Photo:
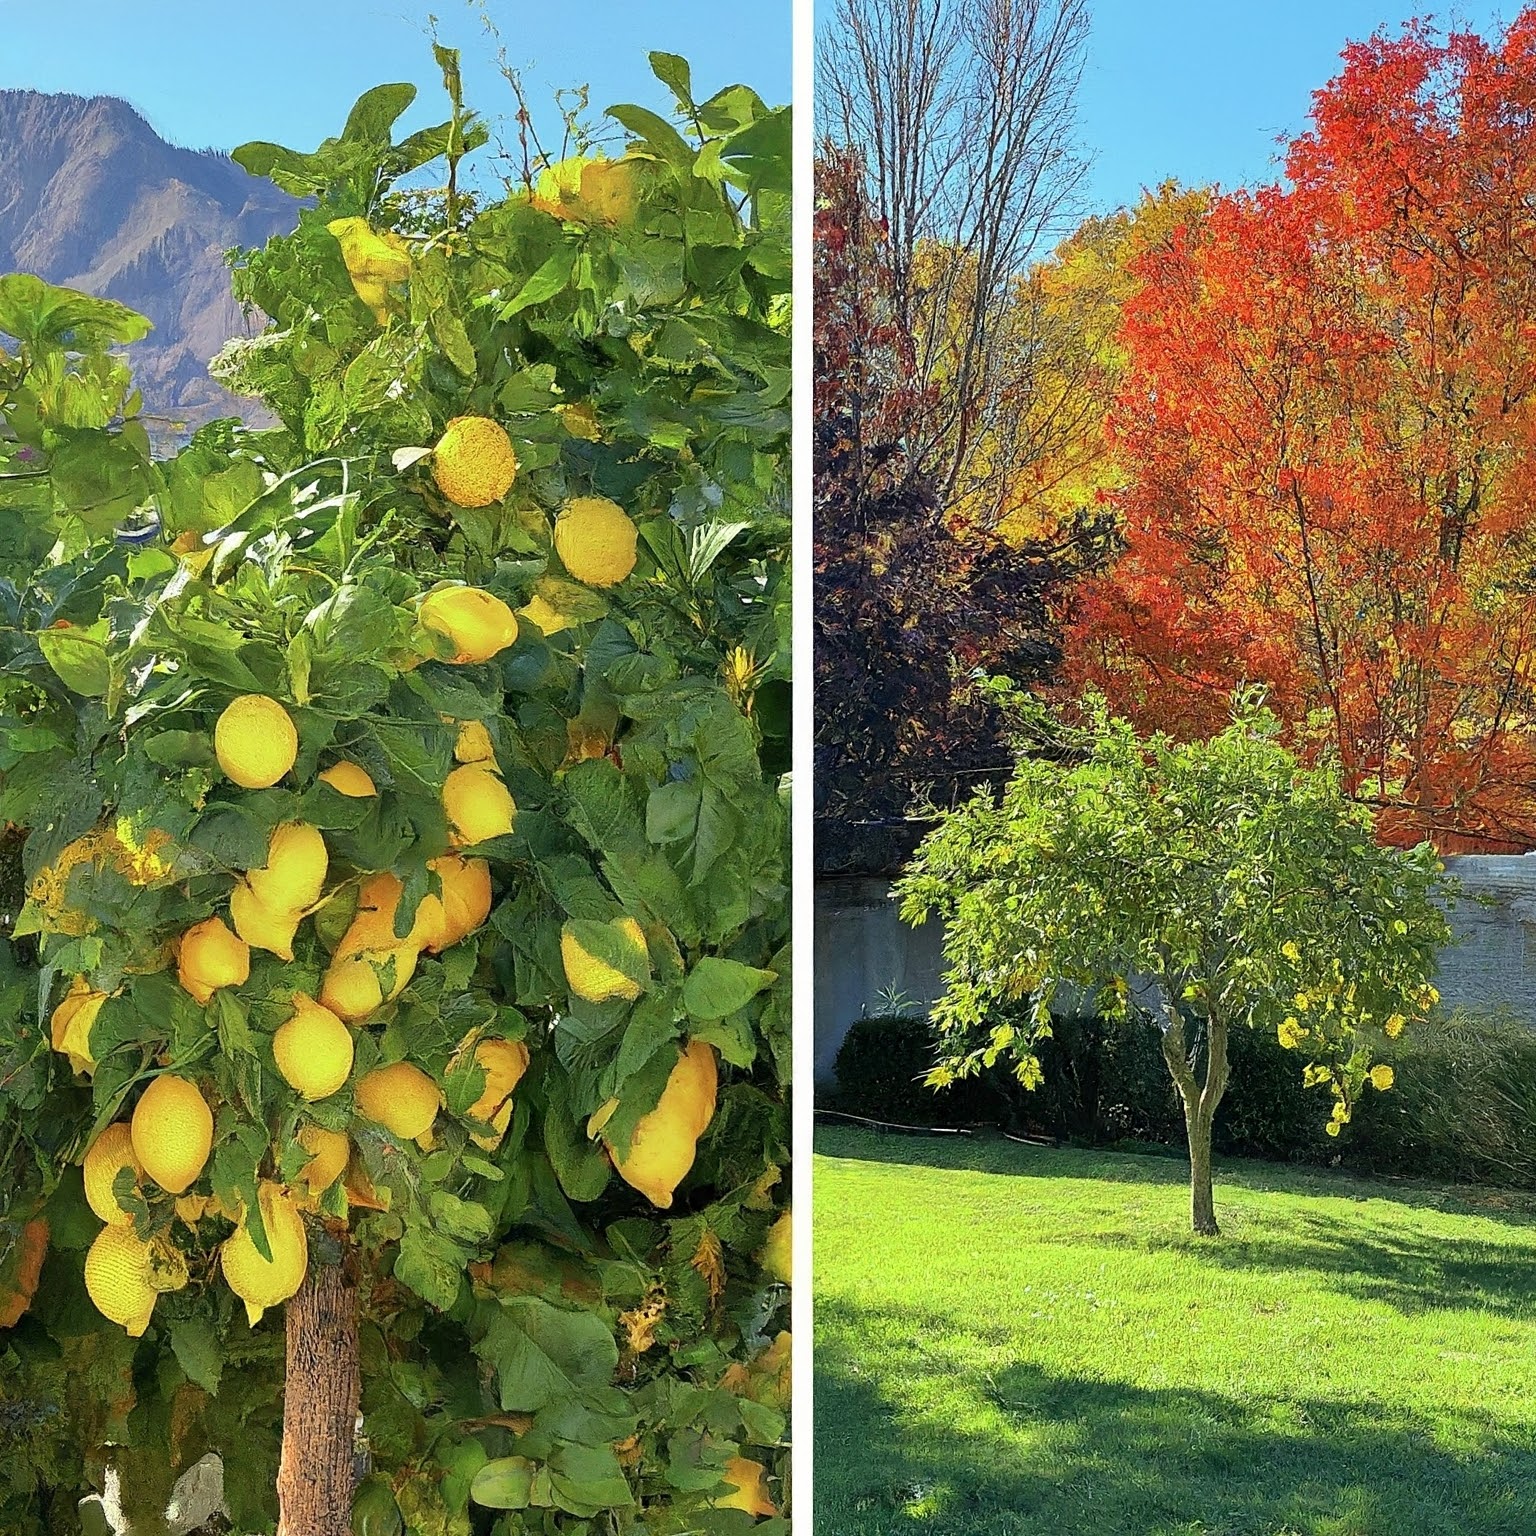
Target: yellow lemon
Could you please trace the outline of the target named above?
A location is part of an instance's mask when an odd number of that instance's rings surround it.
[[[182,986],[200,1003],[206,1004],[219,987],[243,985],[249,978],[250,952],[248,944],[229,929],[219,917],[210,917],[186,930],[178,945],[178,977]]]
[[[122,1326],[130,1337],[140,1337],[146,1331],[159,1293],[152,1283],[152,1252],[149,1244],[137,1236],[131,1224],[112,1224],[105,1227],[92,1243],[85,1260],[84,1275],[87,1292],[94,1305],[109,1320]]]
[[[329,221],[326,229],[338,240],[355,293],[371,309],[379,325],[387,325],[394,307],[390,286],[406,282],[412,273],[406,243],[395,232],[375,233],[364,218],[352,216]]]
[[[310,1124],[300,1128],[297,1137],[300,1146],[311,1154],[311,1159],[300,1175],[312,1197],[317,1197],[332,1185],[345,1171],[350,1158],[350,1143],[346,1134]]]
[[[419,954],[419,941],[414,935],[398,940],[392,931],[403,884],[390,872],[373,875],[361,888],[358,909],[334,956],[322,983],[320,1002],[343,1020],[354,1024],[374,1013],[386,1000],[381,973],[393,963],[393,981],[386,997],[395,998],[413,976]]]
[[[298,912],[311,908],[319,901],[328,870],[328,855],[323,836],[314,826],[301,822],[287,822],[276,827],[270,837],[266,865],[248,871],[246,878],[258,900],[272,913]]]
[[[292,943],[302,915],[296,911],[272,911],[260,900],[246,881],[242,879],[231,892],[230,911],[236,935],[250,948],[265,950],[286,961],[294,959]]]
[[[50,1037],[53,1050],[67,1056],[74,1072],[90,1074],[96,1065],[90,1046],[90,1034],[107,994],[93,990],[82,976],[76,976],[69,991],[52,1013],[50,1021]]]
[[[352,761],[343,759],[319,774],[317,778],[343,795],[354,798],[374,797],[378,792],[375,783],[365,769]]]
[[[214,732],[215,753],[221,770],[234,782],[247,790],[274,786],[294,765],[298,746],[296,728],[286,709],[275,700],[263,695],[245,695],[235,698],[221,714]]]
[[[676,1188],[694,1164],[698,1140],[714,1116],[719,1072],[713,1047],[695,1039],[681,1052],[656,1107],[636,1124],[628,1152],[621,1157],[609,1143],[609,1153],[620,1176],[659,1208],[670,1208]],[[612,1099],[589,1121],[588,1135],[598,1134],[618,1102]]]
[[[599,1003],[615,999],[634,1000],[643,989],[640,983],[592,954],[583,946],[568,922],[562,930],[561,941],[562,959],[567,980],[573,992],[586,1001]],[[611,921],[609,926],[622,936],[640,968],[649,969],[649,955],[643,932],[634,917],[625,916]]]
[[[119,1204],[113,1187],[122,1168],[132,1168],[136,1184],[142,1175],[143,1169],[133,1148],[131,1128],[127,1122],[118,1122],[104,1128],[92,1143],[83,1160],[84,1188],[88,1206],[98,1218],[109,1225],[132,1221],[131,1214]]]
[[[765,1274],[779,1283],[788,1284],[792,1283],[792,1224],[790,1211],[786,1210],[770,1227],[763,1247],[758,1256],[758,1260]]]
[[[733,1490],[728,1496],[711,1500],[713,1508],[742,1510],[756,1517],[771,1516],[778,1513],[777,1508],[767,1494],[764,1484],[766,1469],[761,1463],[738,1456],[729,1460],[722,1476]]]
[[[437,1084],[425,1072],[409,1062],[398,1062],[370,1071],[362,1077],[356,1088],[357,1111],[366,1118],[383,1126],[401,1139],[415,1139],[430,1132],[440,1106],[440,1094]]]
[[[462,416],[449,421],[434,450],[432,470],[438,488],[451,504],[466,508],[481,507],[501,500],[514,482],[518,467],[515,453],[507,433],[497,422],[482,416]]]
[[[485,662],[516,641],[518,620],[508,605],[492,594],[474,587],[453,586],[440,588],[426,596],[419,605],[418,616],[424,627],[447,636],[455,647],[454,664],[469,664]]]
[[[511,794],[496,774],[481,764],[466,764],[452,771],[443,784],[442,801],[454,838],[459,845],[473,845],[513,831],[516,808]]]
[[[460,723],[455,746],[455,758],[460,764],[487,763],[494,767],[496,762],[492,743],[487,728],[483,722],[478,720],[467,720]]]
[[[635,525],[621,507],[607,498],[585,497],[570,500],[563,507],[555,523],[553,543],[571,577],[589,586],[608,587],[623,581],[632,571],[636,562],[637,532]]]
[[[272,1256],[266,1260],[257,1248],[244,1218],[220,1249],[220,1261],[227,1285],[245,1303],[249,1323],[254,1327],[267,1308],[282,1303],[296,1293],[307,1271],[307,1238],[299,1206],[281,1184],[264,1180],[257,1189],[261,1218]]]
[[[475,1047],[474,1060],[485,1072],[485,1086],[480,1096],[468,1111],[470,1117],[487,1122],[492,1121],[511,1096],[512,1092],[527,1070],[531,1058],[525,1043],[500,1040],[483,1040]]]
[[[132,1147],[145,1173],[165,1190],[174,1195],[182,1194],[200,1176],[210,1153],[214,1116],[198,1088],[186,1079],[163,1073],[151,1082],[139,1100],[131,1119]]]
[[[465,859],[457,855],[449,855],[430,861],[428,867],[438,875],[442,885],[441,899],[429,894],[418,910],[417,924],[424,928],[424,945],[432,953],[439,953],[478,929],[488,919],[493,899],[489,863],[481,859]],[[441,913],[441,921],[428,927],[430,919]],[[429,903],[436,903],[435,909],[429,908]]]
[[[313,1101],[327,1097],[340,1089],[351,1072],[354,1055],[353,1039],[346,1025],[333,1011],[302,994],[295,996],[295,1012],[273,1035],[273,1053],[279,1071],[286,1082],[307,1100]]]

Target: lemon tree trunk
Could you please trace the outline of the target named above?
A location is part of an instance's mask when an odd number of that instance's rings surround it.
[[[350,1536],[354,1481],[354,1441],[360,1394],[357,1290],[342,1264],[312,1262],[299,1292],[286,1303],[286,1376],[281,1457],[278,1484],[280,1518],[277,1536]]]
[[[1169,1010],[1170,1021],[1162,1034],[1162,1051],[1183,1103],[1190,1165],[1191,1225],[1196,1235],[1219,1236],[1219,1229],[1214,1210],[1212,1175],[1212,1148],[1214,1116],[1228,1082],[1228,1030],[1225,1021],[1213,1016],[1208,1020],[1204,1083],[1196,1079],[1194,1062],[1189,1052],[1183,1021],[1175,1008]]]

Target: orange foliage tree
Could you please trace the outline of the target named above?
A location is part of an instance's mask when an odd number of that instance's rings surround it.
[[[1116,493],[1126,548],[1112,569],[1075,593],[1067,672],[1074,687],[1092,682],[1139,722],[1191,735],[1220,729],[1234,684],[1261,681],[1299,743],[1336,755],[1351,793],[1381,810],[1377,826],[1388,841],[1496,851],[1536,846],[1536,519],[1536,6],[1491,41],[1466,32],[1442,37],[1422,22],[1347,48],[1340,74],[1315,96],[1311,128],[1289,146],[1285,184],[1224,195],[1138,256],[1122,334],[1125,374],[1110,421],[1110,443],[1127,481]]]

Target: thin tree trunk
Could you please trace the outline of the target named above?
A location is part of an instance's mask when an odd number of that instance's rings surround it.
[[[1191,1225],[1196,1235],[1217,1237],[1220,1231],[1214,1210],[1212,1175],[1212,1143],[1214,1116],[1228,1081],[1228,1030],[1224,1021],[1213,1016],[1208,1022],[1206,1071],[1204,1085],[1198,1083],[1188,1053],[1182,1018],[1175,1007],[1169,1010],[1171,1022],[1162,1034],[1162,1051],[1183,1103],[1190,1164]]]
[[[286,1305],[286,1373],[281,1460],[277,1486],[280,1512],[278,1536],[350,1536],[354,1481],[354,1444],[360,1393],[357,1290],[341,1264],[316,1263],[312,1252],[310,1268],[298,1293]]]

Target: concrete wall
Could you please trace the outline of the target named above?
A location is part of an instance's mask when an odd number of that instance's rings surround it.
[[[860,1016],[880,1011],[880,992],[894,983],[918,1004],[930,1004],[942,991],[942,935],[933,922],[913,931],[901,923],[889,894],[889,883],[879,878],[818,881],[815,896],[815,1082],[830,1083],[836,1053],[851,1024]],[[1446,859],[1447,870],[1461,881],[1464,892],[1451,917],[1459,942],[1442,954],[1438,982],[1445,1008],[1510,1009],[1536,1027],[1536,855],[1517,856],[1464,856]]]

